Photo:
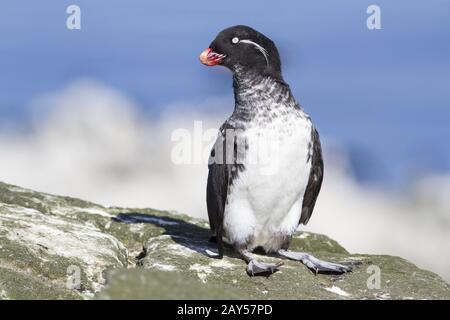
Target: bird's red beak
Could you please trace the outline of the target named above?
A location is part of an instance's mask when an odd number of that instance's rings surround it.
[[[219,64],[226,56],[227,55],[217,53],[212,50],[211,48],[207,48],[200,54],[199,58],[202,64],[210,66],[214,66]]]

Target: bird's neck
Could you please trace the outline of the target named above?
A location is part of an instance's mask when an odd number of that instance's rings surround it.
[[[294,98],[288,85],[284,82],[282,78],[275,78],[269,75],[264,75],[252,72],[253,71],[242,71],[240,72],[235,72],[233,78],[233,84],[235,100],[235,112],[239,112],[245,114],[258,112],[259,111],[274,109],[282,107],[294,107],[298,106]]]

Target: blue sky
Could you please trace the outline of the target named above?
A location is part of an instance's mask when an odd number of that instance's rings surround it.
[[[414,174],[430,171],[450,172],[450,149],[448,143],[450,136],[450,1],[364,1],[360,0],[332,1],[228,1],[224,2],[198,1],[159,1],[117,0],[41,1],[7,0],[0,5],[0,120],[1,126],[26,125],[30,110],[30,102],[39,95],[59,90],[76,79],[90,77],[120,90],[137,102],[148,115],[157,116],[168,103],[179,101],[201,101],[210,97],[221,97],[229,100],[231,113],[233,103],[230,74],[219,68],[205,68],[198,63],[198,55],[222,28],[237,24],[247,24],[261,31],[275,41],[281,53],[285,78],[298,100],[312,116],[322,135],[341,141],[349,148],[357,175],[363,180],[391,182],[406,181]],[[71,4],[80,5],[82,13],[82,29],[75,31],[66,30],[66,7]],[[371,3],[381,6],[382,30],[369,31],[366,26],[366,9]],[[213,108],[204,112],[224,112]],[[189,108],[195,108],[195,103],[189,103]]]

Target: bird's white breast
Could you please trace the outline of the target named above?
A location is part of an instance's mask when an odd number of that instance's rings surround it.
[[[264,126],[259,125],[251,126],[245,130],[244,134],[248,142],[248,148],[245,154],[244,169],[235,177],[229,192],[224,217],[224,228],[230,242],[240,244],[247,243],[250,247],[262,246],[269,250],[277,250],[279,245],[276,240],[282,235],[290,236],[297,228],[300,216],[303,197],[308,181],[311,166],[308,155],[310,151],[312,125],[308,117],[296,116],[276,117]]]

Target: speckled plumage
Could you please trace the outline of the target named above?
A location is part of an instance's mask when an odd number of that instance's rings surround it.
[[[244,247],[250,250],[261,245],[266,251],[275,252],[281,248],[287,248],[291,235],[298,226],[302,212],[302,203],[311,173],[313,147],[315,142],[312,134],[315,130],[309,117],[294,99],[289,87],[284,81],[268,76],[259,75],[238,67],[234,77],[235,110],[222,126],[216,147],[227,141],[227,131],[233,133],[236,140],[246,147],[236,149],[235,162],[210,166],[211,174],[220,170],[226,170],[230,173],[226,188],[226,199],[223,210],[223,234],[227,241],[238,247]],[[258,158],[258,152],[262,153],[264,158],[252,163],[249,159]]]

